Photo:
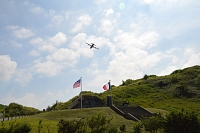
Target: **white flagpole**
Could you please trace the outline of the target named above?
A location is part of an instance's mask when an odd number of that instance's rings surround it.
[[[82,108],[82,77],[80,77],[81,81],[81,110]]]

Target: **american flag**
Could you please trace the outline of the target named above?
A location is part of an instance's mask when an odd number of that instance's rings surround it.
[[[80,87],[81,79],[80,79],[74,83],[73,88],[75,88]]]

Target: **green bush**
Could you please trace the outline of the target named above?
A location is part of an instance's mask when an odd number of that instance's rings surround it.
[[[118,129],[117,128],[112,126],[110,123],[112,119],[107,119],[105,115],[101,114],[96,114],[98,115],[93,115],[92,117],[85,119],[83,118],[79,120],[73,120],[69,121],[63,120],[63,119],[59,121],[58,126],[58,133],[91,133],[117,133],[118,131]]]
[[[1,129],[0,127],[0,133],[29,133],[31,130],[31,126],[27,123],[16,123],[16,121],[10,123],[8,128],[5,128],[3,125]]]
[[[199,133],[200,131],[200,122],[198,120],[197,114],[193,113],[183,112],[172,112],[168,115],[167,115],[166,119],[165,128],[165,132],[168,133]]]

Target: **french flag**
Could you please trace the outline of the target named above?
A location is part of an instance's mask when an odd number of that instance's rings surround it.
[[[104,91],[105,90],[109,90],[110,88],[110,82],[109,82],[103,86]]]

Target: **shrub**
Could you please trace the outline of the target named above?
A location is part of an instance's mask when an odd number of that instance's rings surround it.
[[[184,111],[180,112],[172,112],[168,115],[167,116],[165,126],[165,132],[168,133],[199,133],[200,131],[200,124],[198,120],[197,114],[193,113],[183,112]]]
[[[17,121],[13,122],[10,123],[8,128],[5,128],[3,125],[1,129],[0,127],[0,133],[29,133],[31,130],[31,126],[27,123],[17,123],[15,122]]]

